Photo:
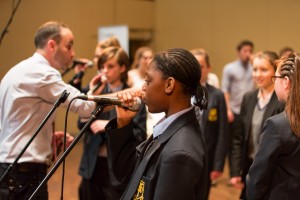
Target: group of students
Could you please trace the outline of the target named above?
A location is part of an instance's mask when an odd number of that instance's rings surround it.
[[[296,199],[294,189],[299,187],[299,182],[290,187],[290,182],[296,183],[298,179],[289,173],[296,165],[297,159],[289,154],[297,153],[297,144],[288,154],[284,149],[287,144],[285,138],[280,137],[288,135],[290,131],[287,126],[276,134],[271,129],[269,124],[273,116],[282,113],[288,120],[288,98],[291,88],[291,82],[296,79],[286,75],[279,75],[287,60],[293,59],[293,63],[292,68],[297,68],[297,56],[292,49],[285,49],[289,52],[282,52],[280,58],[275,52],[269,51],[258,52],[252,56],[253,47],[253,43],[249,41],[242,41],[237,48],[239,56],[238,60],[225,66],[223,72],[222,89],[224,92],[227,105],[227,112],[230,128],[229,153],[230,175],[231,177],[230,182],[233,186],[242,190],[240,199]],[[279,79],[289,79],[289,85],[286,84],[285,89],[282,89],[282,81]],[[295,159],[291,165],[282,162],[283,158],[288,160],[293,157]],[[292,107],[298,107],[297,101]],[[294,136],[297,138],[297,131]],[[277,142],[273,137],[278,138]],[[265,136],[267,131],[269,135]]]
[[[251,73],[258,89],[243,95],[241,111],[236,120],[236,126],[231,133],[229,123],[233,118],[228,107],[231,96],[208,84],[208,75],[211,68],[207,52],[203,49],[188,50],[180,48],[172,48],[155,54],[147,47],[140,55],[137,51],[137,58],[143,63],[130,69],[128,56],[118,43],[102,42],[96,48],[95,57],[98,73],[90,82],[87,88],[82,88],[78,82],[67,84],[62,80],[59,69],[72,63],[75,55],[73,48],[74,36],[70,29],[64,24],[52,21],[44,24],[37,31],[35,37],[36,51],[33,56],[13,67],[2,79],[0,87],[0,175],[2,176],[34,132],[42,118],[65,89],[71,93],[62,107],[67,107],[69,102],[83,92],[96,95],[114,95],[120,99],[125,107],[133,106],[139,97],[144,103],[138,112],[118,106],[100,114],[91,124],[84,137],[84,149],[79,168],[79,173],[83,178],[78,192],[81,199],[207,199],[211,182],[222,175],[225,159],[232,134],[231,160],[232,181],[234,185],[245,183],[242,199],[298,199],[300,183],[299,156],[300,151],[299,136],[299,104],[300,58],[298,54],[292,53],[280,60],[273,52],[265,51],[254,56]],[[0,199],[28,199],[47,173],[47,168],[51,162],[51,140],[62,135],[53,134],[54,115],[47,123],[14,168],[0,184]],[[77,99],[72,103],[71,110],[79,114],[78,127],[83,127],[87,118],[96,107],[96,103]],[[152,134],[147,137],[147,129],[154,123],[147,123],[150,113],[163,113],[163,117],[151,129]],[[49,199],[46,184],[35,197],[38,199]]]

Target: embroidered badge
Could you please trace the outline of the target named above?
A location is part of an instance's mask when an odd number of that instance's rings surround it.
[[[142,180],[140,180],[139,187],[138,185],[137,191],[133,198],[135,200],[144,200],[144,194],[145,182]]]
[[[218,112],[217,114],[217,109],[215,108],[213,108],[209,110],[208,120],[211,121],[216,121],[218,117],[217,116]]]

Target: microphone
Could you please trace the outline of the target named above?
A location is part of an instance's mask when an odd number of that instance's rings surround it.
[[[91,68],[92,66],[93,68],[93,61],[89,61],[85,62],[78,60],[73,60],[73,63],[71,68],[74,68],[77,64],[86,65],[87,63],[87,67]]]
[[[78,64],[85,65],[86,63],[88,68],[94,67],[93,66],[93,61],[89,61],[85,62],[78,60],[73,60],[73,62],[71,66],[72,67],[67,67],[62,73],[61,75],[64,76],[66,74]]]
[[[78,99],[80,99],[84,100],[97,102],[98,104],[107,105],[115,105],[123,107],[135,112],[139,111],[139,110],[141,107],[142,103],[140,98],[136,97],[135,102],[133,106],[128,107],[124,105],[123,104],[121,100],[120,100],[116,97],[112,97],[106,96],[108,97],[102,96],[84,95],[80,95],[82,96],[77,96]]]

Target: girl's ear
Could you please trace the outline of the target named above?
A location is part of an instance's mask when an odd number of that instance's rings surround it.
[[[172,77],[168,77],[165,81],[165,93],[167,94],[171,94],[173,92],[175,85],[176,80]]]
[[[284,78],[283,85],[285,90],[289,91],[290,89],[290,80],[286,75]]]
[[[123,65],[119,67],[121,67],[121,73],[124,73],[126,71],[126,67],[127,66]]]

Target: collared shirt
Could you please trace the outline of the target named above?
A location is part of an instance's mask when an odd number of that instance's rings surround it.
[[[259,90],[258,93],[257,97],[258,99],[258,105],[260,109],[262,109],[266,106],[267,106],[273,94],[273,92],[267,94],[262,94],[262,90]],[[262,96],[264,95],[264,97]]]
[[[195,107],[191,107],[186,109],[185,109],[172,115],[167,118],[165,118],[165,117],[161,119],[153,129],[153,138],[159,137],[167,128],[173,121],[183,114],[189,111]]]
[[[251,90],[254,89],[254,86],[252,78],[252,67],[250,63],[249,62],[247,66],[243,66],[242,61],[238,60],[228,64],[224,67],[222,81],[222,90],[224,93],[228,93],[230,96],[230,107],[232,111],[236,114],[240,114],[240,108],[243,96],[246,92]]]
[[[9,70],[2,80],[0,87],[0,163],[12,163],[36,131],[38,127],[53,107],[54,103],[60,98],[64,90],[70,93],[66,101],[59,106],[67,108],[71,100],[75,97],[81,94],[77,89],[65,83],[62,79],[59,71],[52,67],[44,57],[35,52],[33,56],[21,62]],[[36,137],[20,159],[19,162],[24,162],[49,163],[51,159],[52,151],[51,145],[53,134],[53,123],[55,119],[55,112],[47,121]],[[95,108],[95,102],[87,102],[77,99],[72,102],[69,111],[76,112],[82,117],[89,117]]]

